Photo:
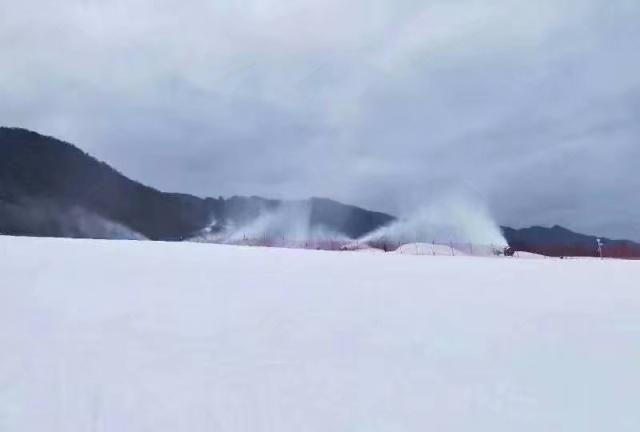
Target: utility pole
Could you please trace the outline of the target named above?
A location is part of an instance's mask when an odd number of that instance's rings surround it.
[[[599,255],[602,261],[603,258],[603,250],[602,248],[603,244],[600,238],[598,238],[596,239],[598,250]]]

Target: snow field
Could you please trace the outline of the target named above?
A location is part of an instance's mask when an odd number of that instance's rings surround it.
[[[0,431],[324,431],[637,431],[640,426],[640,371],[640,263],[624,261],[482,258],[257,248],[201,244],[18,238],[0,237]]]

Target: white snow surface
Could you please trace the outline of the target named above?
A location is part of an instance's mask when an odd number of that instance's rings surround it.
[[[416,242],[418,243],[408,243],[400,246],[395,252],[400,254],[411,255],[421,255],[444,256],[456,256],[467,255],[452,246],[439,244]]]
[[[0,237],[0,431],[173,431],[392,431],[640,431],[640,263],[611,260],[540,260],[312,251],[182,243],[40,239]]]
[[[524,259],[541,259],[548,258],[543,255],[528,252],[518,251],[515,254],[515,258]]]

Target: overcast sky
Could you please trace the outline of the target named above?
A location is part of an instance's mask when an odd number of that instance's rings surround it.
[[[640,238],[640,0],[487,0],[483,1],[395,0],[188,0],[65,0],[0,0],[0,124],[27,128],[68,140],[132,177],[163,190],[187,192],[205,196],[252,194],[284,198],[324,196],[398,214],[455,190],[485,201],[499,222],[516,226],[559,223],[584,232]]]

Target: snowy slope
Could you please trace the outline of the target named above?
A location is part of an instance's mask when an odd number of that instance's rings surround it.
[[[640,424],[640,262],[588,260],[530,260],[270,249],[200,244],[11,238],[0,236],[0,431],[253,431],[639,431]]]
[[[421,255],[444,256],[458,256],[465,255],[464,253],[448,245],[444,245],[427,243],[409,243],[400,246],[395,252],[400,254],[411,255]]]

